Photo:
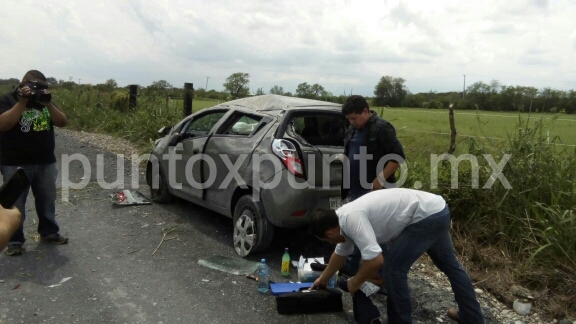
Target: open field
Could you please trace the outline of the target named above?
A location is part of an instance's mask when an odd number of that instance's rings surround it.
[[[498,140],[506,140],[509,134],[515,130],[520,118],[533,122],[542,119],[545,129],[550,132],[550,141],[572,145],[576,145],[576,115],[560,115],[496,112],[482,112],[454,110],[456,128],[459,136],[473,136]],[[386,119],[394,125],[399,133],[406,132],[411,132],[435,135],[450,135],[450,129],[447,110],[439,110],[404,108],[379,108],[375,109]]]

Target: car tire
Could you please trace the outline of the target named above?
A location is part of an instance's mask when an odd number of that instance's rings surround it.
[[[151,181],[150,185],[151,199],[155,202],[161,204],[165,204],[171,202],[173,198],[172,194],[169,192],[168,185],[165,175],[161,167],[157,176],[159,177],[158,181],[159,185],[159,189],[154,189],[152,186],[155,181]]]
[[[262,204],[254,200],[251,195],[246,195],[240,198],[235,208],[233,220],[233,242],[234,248],[237,254],[242,257],[265,250],[270,246],[274,235],[274,227],[266,218]]]

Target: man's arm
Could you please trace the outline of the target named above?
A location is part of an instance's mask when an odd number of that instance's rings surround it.
[[[15,231],[19,228],[21,215],[20,211],[16,208],[6,209],[0,206],[0,252],[4,249]]]
[[[402,146],[397,137],[394,127],[391,124],[387,123],[378,131],[378,139],[383,147],[385,148],[386,155],[396,155],[396,160],[389,160],[383,170],[379,172],[375,179],[373,179],[373,190],[383,189],[384,180],[386,180],[396,172],[402,162],[404,161],[405,157]]]
[[[343,266],[345,262],[347,257],[336,254],[334,251],[330,259],[327,267],[322,273],[318,279],[316,279],[312,286],[311,285],[310,290],[317,288],[322,288],[326,287],[327,283],[332,276]]]
[[[11,108],[7,110],[0,115],[0,131],[4,132],[9,130],[16,125],[19,121],[26,107],[27,98],[18,102]]]
[[[49,103],[45,105],[48,109],[53,124],[57,127],[62,127],[66,126],[67,122],[67,119],[64,113],[52,102]]]
[[[384,168],[377,176],[373,181],[372,184],[372,190],[377,190],[382,189],[384,188],[383,184],[385,179],[387,179],[396,172],[400,165],[398,162],[393,161],[389,161]]]
[[[361,265],[356,275],[349,279],[347,283],[349,292],[353,295],[359,288],[364,282],[372,278],[378,272],[384,261],[381,253],[373,259],[369,260],[364,260]]]

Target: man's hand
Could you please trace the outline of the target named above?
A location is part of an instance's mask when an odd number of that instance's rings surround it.
[[[327,285],[327,281],[325,281],[321,278],[317,278],[312,285],[309,289],[309,290],[320,289],[325,289]]]
[[[356,282],[355,278],[353,277],[347,280],[347,288],[350,294],[353,295],[359,290],[360,286],[360,284]]]
[[[27,86],[23,86],[18,92],[18,99],[20,103],[27,104],[29,100],[28,97],[30,94],[30,88]]]

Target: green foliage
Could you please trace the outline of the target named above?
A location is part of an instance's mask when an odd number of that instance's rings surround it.
[[[330,92],[326,91],[325,88],[317,83],[310,85],[306,82],[305,82],[298,85],[296,91],[295,96],[297,97],[309,99],[322,100],[334,102],[339,98],[333,96]],[[284,95],[291,95],[289,92]]]
[[[270,94],[283,95],[284,93],[283,87],[276,85],[274,85],[270,90],[269,92]]]
[[[226,92],[230,95],[231,99],[236,99],[246,97],[250,94],[249,87],[249,77],[250,77],[248,73],[236,72],[238,73],[234,73],[228,77],[223,85],[226,90]]]
[[[541,288],[547,285],[559,289],[564,285],[573,286],[576,281],[576,222],[576,153],[573,148],[555,145],[554,140],[549,142],[541,119],[530,124],[528,120],[520,118],[515,131],[510,134],[508,142],[498,143],[487,141],[490,145],[469,145],[469,154],[474,155],[480,162],[479,176],[480,189],[473,189],[470,168],[465,165],[459,169],[458,188],[449,185],[452,178],[449,165],[444,165],[440,168],[439,175],[441,185],[438,189],[449,201],[453,209],[455,219],[460,221],[466,235],[473,237],[480,243],[496,245],[514,257],[518,277],[528,276],[534,268],[544,269],[543,276],[539,278],[537,283]],[[492,168],[485,161],[484,154],[489,154],[497,164],[507,154],[511,157],[502,173],[511,186],[507,188],[498,178],[492,187],[486,189],[482,188],[492,174]]]
[[[374,94],[375,96],[373,100],[374,104],[378,106],[384,106],[399,107],[403,101],[406,96],[408,92],[404,84],[405,80],[401,78],[395,78],[391,76],[383,76],[375,87]]]
[[[308,82],[302,82],[304,83],[300,83],[297,87],[295,94],[296,97],[312,99],[314,95],[313,93],[312,86],[307,83]]]
[[[114,90],[111,95],[111,108],[121,111],[127,111],[129,108],[129,94],[127,91],[123,90]]]

